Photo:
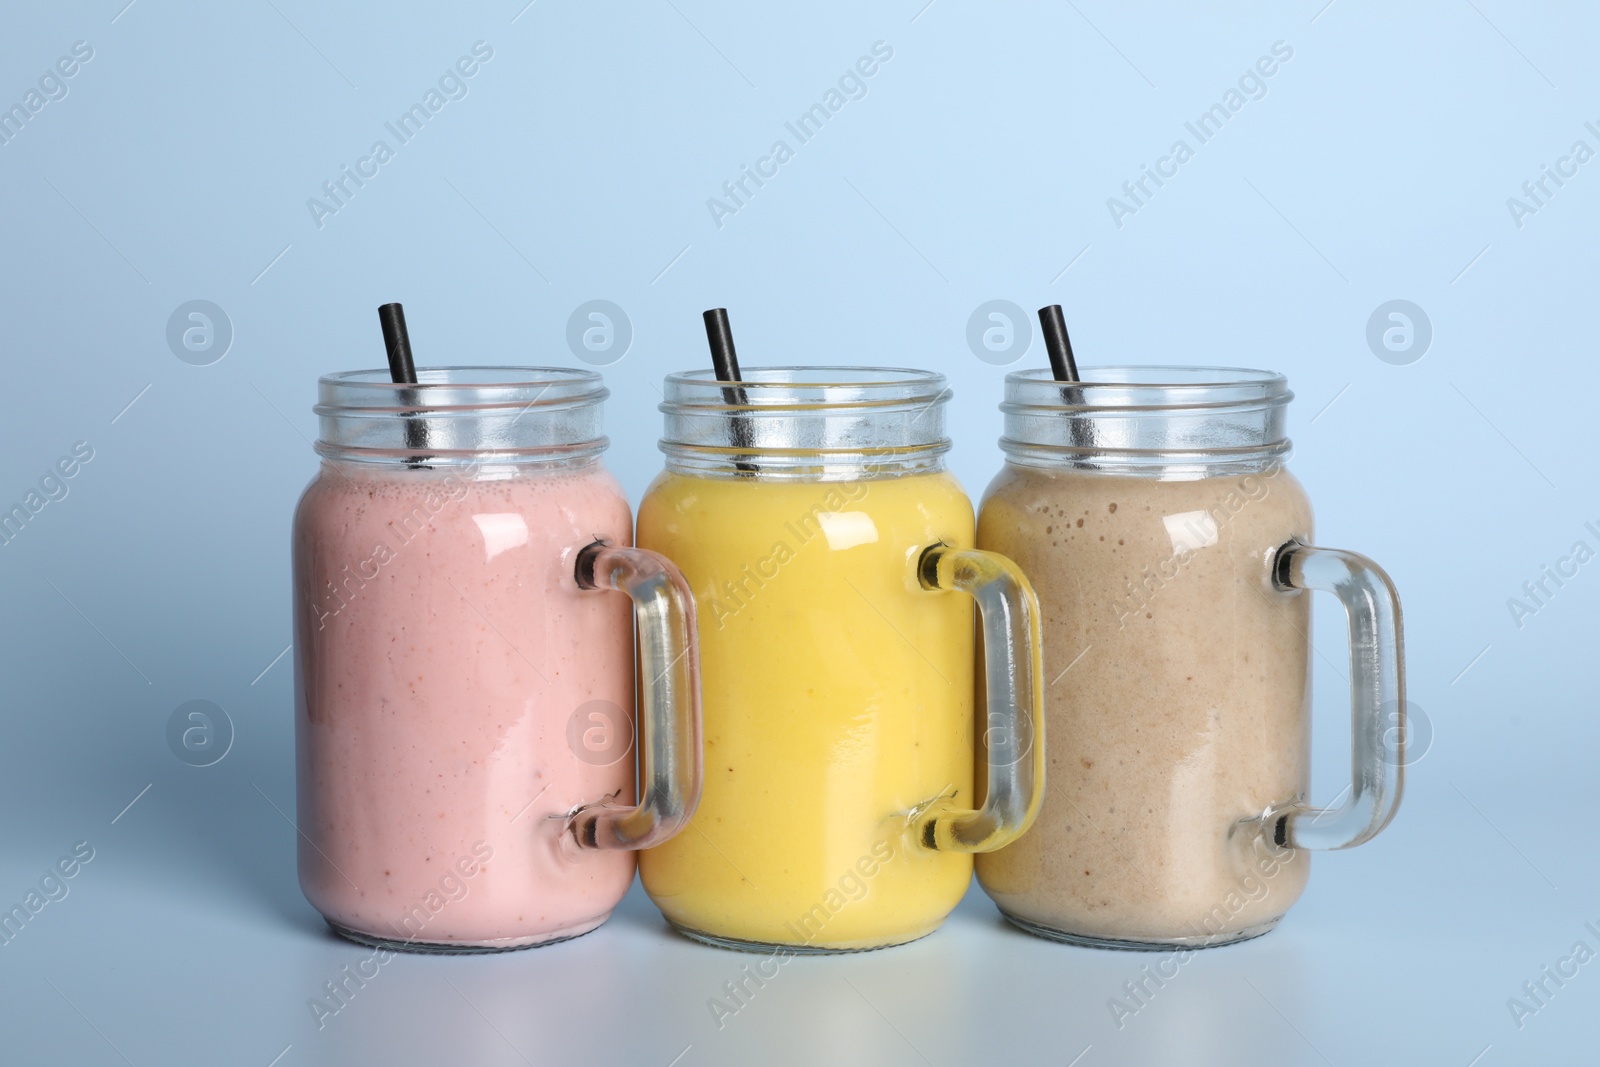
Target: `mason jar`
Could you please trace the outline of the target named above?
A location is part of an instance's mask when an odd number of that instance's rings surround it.
[[[337,933],[368,944],[421,951],[497,951],[581,935],[604,921],[632,883],[635,850],[671,837],[691,815],[699,792],[698,663],[692,597],[675,567],[654,553],[631,547],[631,510],[602,459],[601,405],[607,393],[596,373],[549,368],[447,367],[420,370],[417,385],[394,385],[381,370],[334,374],[319,381],[320,466],[294,514],[293,559],[299,874],[303,892]],[[640,716],[634,717],[635,625],[641,665]],[[636,756],[642,795],[634,805]]]
[[[701,804],[687,831],[640,854],[642,883],[671,923],[688,936],[722,946],[818,952],[873,948],[910,941],[936,929],[971,883],[972,854],[1010,841],[1030,823],[1040,799],[1038,611],[1028,582],[1007,558],[975,549],[970,499],[944,466],[946,382],[938,373],[890,368],[777,367],[749,370],[742,383],[718,382],[708,371],[670,375],[664,392],[666,470],[648,490],[639,510],[639,543],[675,561],[694,593],[701,638],[706,771]],[[981,621],[986,704],[974,724],[975,599]]]
[[[1038,820],[1022,838],[976,862],[979,881],[1011,922],[1045,938],[1116,947],[1208,946],[1254,937],[1273,927],[1306,886],[1310,850],[1348,848],[1368,840],[1391,821],[1401,796],[1405,718],[1400,606],[1384,571],[1358,554],[1313,546],[1312,509],[1303,488],[1284,465],[1291,448],[1284,426],[1292,394],[1282,374],[1237,368],[1088,367],[1082,384],[1062,384],[1043,371],[1012,373],[1006,379],[1004,468],[988,488],[979,517],[978,544],[1016,560],[1038,591],[1044,633],[1049,791]],[[1349,616],[1353,775],[1340,807],[1326,811],[1308,806],[1310,738],[1310,588],[1334,592]]]

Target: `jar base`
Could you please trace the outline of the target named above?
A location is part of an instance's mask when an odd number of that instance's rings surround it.
[[[1226,946],[1257,938],[1267,933],[1277,925],[1282,916],[1230,933],[1215,935],[1192,935],[1169,938],[1120,939],[1075,933],[1047,926],[1014,916],[1002,910],[1001,914],[1009,922],[1025,932],[1044,939],[1091,948],[1156,952],[1177,949],[1200,949]]]
[[[928,930],[900,940],[891,940],[880,944],[860,945],[826,946],[745,940],[715,935],[685,927],[669,920],[669,924],[674,931],[691,940],[715,947],[750,953],[768,954],[785,953],[792,955],[815,956],[857,954],[908,944],[928,936],[934,931]]]
[[[393,951],[435,955],[483,955],[509,952],[545,946],[574,939],[595,930],[609,918],[608,913],[599,918],[548,934],[525,938],[511,938],[472,942],[436,942],[412,939],[395,939],[367,933],[345,926],[324,916],[324,921],[333,932],[341,937],[366,946]]]

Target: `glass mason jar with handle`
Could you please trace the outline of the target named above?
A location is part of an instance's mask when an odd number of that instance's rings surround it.
[[[1369,840],[1392,819],[1401,797],[1403,751],[1384,736],[1405,738],[1400,602],[1384,571],[1355,553],[1312,546],[1312,509],[1299,483],[1286,471],[1288,382],[1276,373],[1228,368],[1107,367],[1086,369],[1083,384],[1062,384],[1041,370],[1012,373],[1006,380],[1004,468],[989,487],[980,511],[978,544],[1016,559],[1039,593],[1045,636],[1050,787],[1039,820],[1018,842],[977,860],[978,880],[1010,921],[1031,932],[1065,941],[1117,947],[1208,946],[1249,938],[1268,931],[1303,892],[1311,850],[1347,848]],[[1334,810],[1309,807],[1310,619],[1307,589],[1334,592],[1348,612],[1353,751],[1351,784]]]
[[[635,850],[662,841],[684,826],[700,794],[698,660],[692,595],[671,563],[631,545],[631,514],[619,486],[602,464],[601,403],[607,394],[597,373],[557,368],[455,368],[422,369],[417,385],[396,385],[378,370],[331,375],[320,381],[320,470],[299,501],[293,536],[299,874],[304,893],[334,930],[357,941],[419,951],[464,952],[518,948],[577,936],[603,923],[632,881]],[[634,718],[634,625],[638,627],[641,666],[640,715]],[[636,756],[643,796],[633,804]]]
[[[742,384],[718,382],[710,372],[669,376],[664,401],[666,468],[640,504],[639,543],[677,562],[695,594],[702,646],[706,767],[703,800],[687,832],[640,855],[643,885],[674,927],[699,940],[736,948],[783,946],[795,951],[846,951],[906,943],[936,929],[970,885],[973,853],[998,847],[1022,833],[1037,811],[1041,785],[1038,617],[1033,592],[1016,567],[1002,556],[975,550],[972,504],[943,464],[945,380],[935,373],[884,368],[767,368],[747,371]],[[983,634],[985,729],[974,727],[975,599]]]

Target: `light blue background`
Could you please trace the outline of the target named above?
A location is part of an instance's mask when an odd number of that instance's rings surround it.
[[[217,4],[103,0],[0,13],[0,105],[16,101],[79,39],[95,56],[0,153],[0,315],[6,386],[0,502],[8,508],[81,439],[96,456],[0,555],[6,621],[0,902],[9,907],[76,841],[91,841],[97,856],[0,954],[0,1059],[33,1064],[598,1063],[1484,1064],[1573,1062],[1594,1057],[1600,963],[1589,964],[1519,1030],[1505,1003],[1600,924],[1593,664],[1600,563],[1590,563],[1519,630],[1505,603],[1600,520],[1593,452],[1599,162],[1590,162],[1519,229],[1505,202],[1600,120],[1599,27],[1591,7],[1465,0],[1218,5],[981,5],[948,0],[762,8],[701,0],[325,6],[294,0]],[[744,362],[924,365],[952,378],[953,467],[976,496],[997,467],[1001,375],[966,347],[966,318],[984,300],[1065,304],[1081,362],[1229,363],[1284,370],[1294,386],[1295,469],[1317,503],[1321,541],[1367,552],[1388,567],[1404,599],[1411,694],[1436,731],[1393,827],[1360,851],[1317,857],[1309,893],[1269,938],[1201,956],[1120,1031],[1105,1004],[1147,959],[1054,946],[1008,930],[976,889],[939,935],[890,953],[796,962],[719,1032],[705,1004],[750,959],[675,940],[637,889],[611,924],[577,943],[490,959],[400,958],[319,1032],[305,1002],[364,951],[326,937],[293,877],[291,744],[287,533],[292,505],[311,472],[315,377],[382,362],[375,305],[404,300],[420,363],[578,363],[564,341],[568,314],[594,297],[627,309],[633,348],[607,371],[612,466],[635,499],[656,471],[660,377],[704,360],[701,308],[729,306]],[[316,227],[305,203],[480,39],[495,56],[338,214]],[[705,204],[880,39],[894,58],[736,215],[715,226]],[[1115,226],[1105,203],[1281,39],[1294,58],[1134,216]],[[224,761],[199,770],[175,760],[163,736],[171,710],[192,698],[220,703],[238,732]],[[1374,308],[1399,297],[1425,308],[1435,335],[1424,359],[1402,367],[1379,361],[1364,338]],[[168,315],[196,297],[224,307],[236,336],[220,363],[191,367],[167,348]],[[1344,682],[1319,659],[1316,796],[1330,801],[1346,774]],[[1319,647],[1342,667],[1341,621],[1321,604]]]

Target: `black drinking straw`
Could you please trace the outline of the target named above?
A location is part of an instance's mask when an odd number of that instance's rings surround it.
[[[742,381],[726,308],[714,308],[704,312],[703,316],[714,372],[720,383],[738,383]],[[735,448],[750,449],[753,443],[748,420],[735,416],[732,421],[732,437]],[[748,405],[747,391],[736,384],[725,385],[722,390],[724,401],[730,405]],[[740,472],[755,472],[755,464],[740,459],[735,465]]]
[[[418,381],[402,305],[398,302],[381,305],[378,310],[391,377],[393,383],[416,385]],[[407,412],[404,416],[407,421],[405,425],[405,441],[408,449],[419,451],[427,447],[426,426],[414,421],[416,412]],[[399,397],[402,402],[421,406],[420,397],[415,391],[399,390]],[[408,465],[414,467],[424,466],[419,459],[408,459]]]
[[[1053,378],[1058,382],[1077,383],[1081,381],[1068,334],[1061,305],[1055,304],[1038,309],[1038,314]],[[1074,447],[1086,446],[1090,440],[1089,427],[1075,414],[1070,414],[1070,439]],[[1083,390],[1075,388],[1064,388],[1061,392],[1064,403],[1075,406],[1083,403]]]
[[[1076,382],[1080,381],[1061,305],[1056,304],[1038,309],[1038,315],[1054,379],[1063,382]]]
[[[402,305],[398,303],[389,303],[380,306],[378,310],[392,381],[397,384],[417,384],[417,377]]]

